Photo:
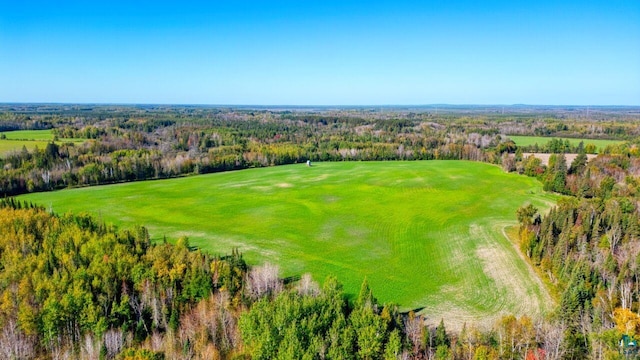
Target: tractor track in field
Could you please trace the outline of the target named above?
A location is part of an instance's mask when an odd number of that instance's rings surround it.
[[[543,283],[527,261],[524,255],[511,240],[506,232],[506,228],[513,224],[507,224],[503,221],[498,221],[491,226],[496,232],[491,232],[485,227],[475,224],[469,225],[469,234],[479,243],[475,253],[488,282],[484,284],[482,276],[466,276],[463,282],[457,286],[453,285],[441,289],[443,294],[449,294],[448,298],[456,299],[460,302],[444,301],[440,302],[435,306],[429,306],[421,311],[427,318],[426,322],[430,325],[436,326],[442,318],[448,329],[459,331],[466,325],[472,324],[480,328],[489,329],[500,317],[512,314],[518,316],[526,315],[533,318],[541,316],[553,306],[554,302]],[[502,244],[490,239],[500,233],[508,243]],[[486,311],[475,311],[467,306],[472,304]],[[521,264],[510,254],[511,250],[517,254]],[[460,262],[466,260],[451,258],[452,263]],[[525,286],[533,282],[534,286]]]
[[[513,247],[515,251],[525,265],[530,277],[535,283],[540,291],[544,302],[550,305],[555,305],[555,302],[551,296],[547,288],[538,275],[534,270],[531,265],[528,258],[524,255],[519,247],[511,239],[506,232],[506,228],[510,225],[502,225],[501,228],[501,232],[504,237]]]

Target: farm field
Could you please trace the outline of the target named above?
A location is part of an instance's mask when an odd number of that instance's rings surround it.
[[[37,147],[41,149],[45,148],[47,144],[47,141],[20,140],[10,140],[0,139],[0,157],[15,151],[20,151],[24,146],[30,151],[34,150]]]
[[[405,309],[420,309],[436,323],[442,316],[453,328],[472,321],[491,325],[497,317],[508,313],[532,315],[552,309],[553,303],[545,289],[505,235],[505,228],[516,224],[515,210],[529,201],[541,209],[547,209],[556,199],[554,195],[543,193],[541,184],[534,179],[504,172],[498,167],[482,163],[462,161],[352,162],[318,163],[310,167],[300,164],[172,179],[73,189],[20,196],[21,200],[32,201],[58,212],[88,212],[107,222],[123,227],[139,224],[147,226],[154,241],[188,236],[191,244],[214,253],[226,254],[237,246],[249,262],[268,261],[280,265],[283,276],[295,276],[309,271],[320,282],[328,275],[335,275],[348,293],[355,294],[366,276],[378,300],[400,304]]]
[[[0,132],[0,134],[4,134],[7,140],[21,140],[44,141],[49,141],[53,140],[54,136],[52,130],[18,130],[12,131]]]
[[[569,140],[572,145],[578,145],[582,141],[585,145],[590,143],[596,146],[599,153],[601,149],[604,149],[608,145],[618,144],[624,141],[613,140],[591,139],[562,138],[554,137],[525,136],[509,135],[508,137],[512,140],[519,146],[528,146],[536,144],[540,145],[544,145],[552,139],[556,139]]]
[[[4,135],[6,139],[0,139],[0,156],[1,156],[13,151],[20,151],[24,147],[31,151],[37,147],[41,149],[45,148],[48,142],[52,141],[54,137],[52,130],[19,130],[15,131],[0,132],[0,135]],[[62,139],[57,142],[82,142],[86,139]]]

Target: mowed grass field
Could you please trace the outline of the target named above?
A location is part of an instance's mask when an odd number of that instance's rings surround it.
[[[548,208],[557,198],[553,195],[544,193],[540,183],[531,178],[503,172],[499,167],[481,163],[461,161],[426,161],[422,162],[357,162],[317,163],[310,167],[301,164],[230,172],[167,180],[139,182],[26,195],[19,198],[38,203],[57,212],[89,212],[106,221],[125,228],[138,224],[147,226],[154,240],[188,236],[191,244],[214,253],[225,254],[238,247],[250,263],[272,262],[280,265],[283,277],[309,272],[321,283],[327,275],[335,275],[349,294],[356,294],[364,277],[368,279],[376,297],[382,301],[400,304],[402,309],[420,309],[437,322],[442,316],[449,326],[460,326],[465,322],[482,320],[490,323],[503,314],[509,313],[533,315],[550,309],[553,305],[548,293],[505,235],[505,228],[516,224],[515,213],[517,208],[529,202],[542,209]]]
[[[541,146],[547,143],[553,139],[569,140],[572,145],[576,146],[582,141],[584,145],[591,144],[595,145],[599,152],[607,146],[621,143],[624,141],[613,140],[591,139],[564,138],[552,137],[524,136],[508,135],[508,139],[509,138],[514,141],[515,144],[519,146],[528,146],[536,144],[536,143]]]
[[[53,141],[54,137],[52,130],[20,130],[16,131],[12,131],[0,132],[0,134],[5,135],[6,139],[0,139],[0,156],[7,154],[14,151],[20,151],[25,146],[30,152],[37,147],[41,149],[45,148],[49,142]],[[86,139],[62,139],[57,142],[82,142]]]

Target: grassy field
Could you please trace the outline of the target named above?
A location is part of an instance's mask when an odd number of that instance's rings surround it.
[[[512,140],[519,146],[528,146],[536,144],[541,145],[548,143],[552,139],[557,139],[568,140],[572,145],[576,146],[582,141],[584,145],[591,144],[595,145],[599,153],[601,149],[604,149],[608,145],[618,144],[624,141],[612,140],[590,139],[562,138],[554,137],[525,136],[522,136],[511,135],[507,136]]]
[[[20,130],[14,131],[0,132],[0,134],[4,134],[7,140],[26,140],[45,141],[45,142],[53,140],[53,133],[51,129],[47,130]]]
[[[0,132],[0,135],[5,135],[5,139],[0,139],[0,156],[13,151],[20,151],[25,146],[30,151],[37,147],[41,149],[45,148],[48,142],[52,141],[54,137],[52,130],[20,130],[14,131]],[[57,142],[82,142],[86,139],[62,139]]]
[[[42,149],[46,147],[47,142],[43,141],[21,140],[4,140],[0,139],[0,156],[2,156],[15,151],[19,151],[24,147],[31,151],[37,147],[40,149]]]
[[[506,237],[503,229],[515,223],[515,210],[527,202],[546,209],[557,198],[542,191],[541,184],[531,178],[505,173],[499,168],[488,164],[460,161],[427,161],[423,162],[365,162],[319,163],[311,167],[294,165],[230,172],[176,179],[130,183],[26,195],[20,198],[39,203],[57,212],[89,212],[106,221],[125,227],[140,224],[147,226],[155,240],[188,236],[191,244],[216,253],[228,253],[237,246],[250,263],[266,261],[279,264],[285,277],[309,272],[321,282],[328,274],[336,275],[349,293],[355,294],[366,276],[380,301],[399,303],[403,309],[422,308],[438,322],[442,316],[452,326],[481,319],[490,323],[499,315],[509,313],[532,315],[550,309],[552,302],[543,286]]]

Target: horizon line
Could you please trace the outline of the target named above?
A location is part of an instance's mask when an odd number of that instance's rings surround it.
[[[0,102],[0,106],[15,105],[68,105],[72,106],[76,105],[121,106],[189,106],[212,107],[289,107],[293,108],[324,107],[350,108],[371,107],[402,107],[406,108],[415,107],[477,107],[481,106],[504,107],[594,107],[617,107],[640,108],[640,104],[635,105],[627,104],[535,104],[519,103],[511,104],[489,103],[452,103],[408,104],[314,104],[252,104],[248,103],[244,104],[186,103],[182,103],[124,102],[43,102],[39,101],[27,102],[20,101],[14,102]]]

